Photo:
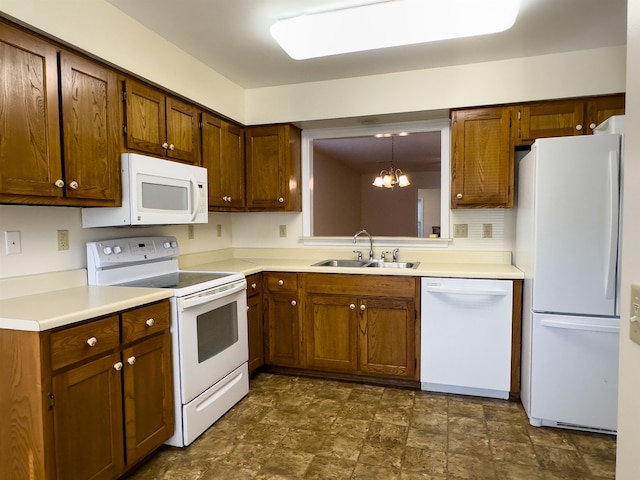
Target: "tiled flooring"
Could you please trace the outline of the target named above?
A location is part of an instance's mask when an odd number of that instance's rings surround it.
[[[252,381],[250,394],[191,445],[183,449],[164,447],[129,478],[136,480],[283,479],[421,479],[580,480],[613,479],[615,470],[615,437],[556,429],[531,427],[520,403],[436,394],[418,391],[266,374],[259,374]]]

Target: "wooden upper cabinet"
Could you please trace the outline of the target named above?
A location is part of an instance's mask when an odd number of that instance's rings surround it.
[[[202,113],[202,166],[208,169],[208,179],[209,209],[220,211],[245,209],[245,176],[244,137],[243,128],[232,124],[208,113]]]
[[[513,206],[514,166],[514,153],[511,141],[511,112],[510,108],[496,107],[452,111],[451,208],[507,208]]]
[[[125,144],[126,148],[182,161],[198,165],[200,164],[200,135],[199,130],[198,109],[194,106],[165,94],[164,92],[127,78],[124,82],[125,122]]]
[[[611,116],[625,113],[625,94],[618,94],[596,97],[591,97],[530,103],[515,107],[517,117],[514,129],[514,145],[530,145],[538,138],[592,134],[595,127]]]
[[[66,52],[61,52],[60,59],[65,181],[66,186],[65,195],[74,198],[120,201],[121,184],[120,175],[120,153],[118,129],[120,123],[118,86],[116,73],[95,63]]]
[[[245,129],[246,149],[247,208],[250,210],[301,211],[301,133],[299,129],[291,125],[270,125],[264,126],[249,127]]]
[[[15,195],[35,195],[45,197],[63,197],[60,138],[57,61],[57,50],[51,44],[0,22],[0,109],[0,185],[0,200],[2,194]]]

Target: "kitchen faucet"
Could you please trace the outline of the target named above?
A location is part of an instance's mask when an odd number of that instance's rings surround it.
[[[355,245],[358,236],[361,234],[364,234],[368,236],[370,244],[369,257],[370,261],[374,259],[373,246],[373,241],[371,236],[367,231],[363,229],[355,234],[353,238],[353,242]]]

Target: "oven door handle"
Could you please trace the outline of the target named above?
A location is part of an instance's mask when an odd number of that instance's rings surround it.
[[[243,279],[223,286],[217,287],[184,297],[178,299],[178,307],[180,311],[229,296],[246,289],[246,280]]]

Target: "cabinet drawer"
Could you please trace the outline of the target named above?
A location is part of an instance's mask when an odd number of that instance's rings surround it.
[[[272,292],[293,292],[297,290],[297,273],[271,273],[266,276],[266,281],[267,289]]]
[[[170,327],[170,314],[169,301],[153,304],[122,313],[123,343],[128,343],[162,331]]]
[[[246,278],[247,282],[247,297],[252,297],[258,295],[262,292],[262,274],[255,274],[257,275],[252,275]]]
[[[53,370],[60,368],[110,350],[117,348],[120,343],[120,335],[118,315],[110,317],[66,329],[52,333],[50,337],[51,361]]]

